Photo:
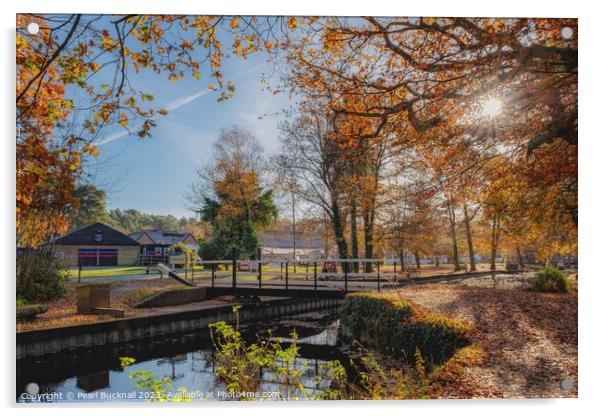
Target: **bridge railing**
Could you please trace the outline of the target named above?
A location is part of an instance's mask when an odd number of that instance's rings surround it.
[[[317,291],[319,286],[318,281],[337,281],[343,283],[343,291],[348,292],[350,282],[364,281],[376,283],[376,290],[380,291],[382,283],[396,283],[405,277],[398,265],[402,264],[399,259],[353,259],[349,258],[337,259],[332,258],[322,259],[283,260],[279,261],[261,259],[261,253],[259,249],[255,260],[242,260],[237,258],[237,251],[232,252],[231,259],[209,260],[196,259],[197,264],[210,269],[211,277],[211,287],[215,287],[217,278],[231,276],[231,286],[236,289],[239,276],[256,276],[258,288],[262,288],[265,284],[263,276],[267,273],[272,276],[276,275],[283,283],[275,286],[283,286],[287,290],[292,286],[300,286],[307,287],[308,284],[295,284],[290,281],[303,276],[306,281],[313,280],[313,289]],[[223,272],[219,271],[219,265],[227,265],[227,270]],[[384,270],[385,263],[393,266],[393,270]],[[280,265],[279,270],[273,271],[272,265]],[[299,266],[305,267],[305,271],[296,271]],[[363,272],[358,271],[363,264]],[[275,283],[267,283],[272,287]],[[289,270],[292,265],[294,270]],[[367,263],[371,267],[366,267]]]

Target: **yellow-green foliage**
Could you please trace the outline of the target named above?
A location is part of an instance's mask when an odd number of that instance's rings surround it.
[[[194,396],[190,394],[189,390],[185,387],[180,387],[174,390],[173,387],[173,381],[170,377],[164,376],[157,376],[150,370],[137,370],[130,373],[129,378],[135,380],[135,384],[136,388],[143,392],[147,401],[156,402],[190,402]],[[135,363],[137,361],[132,357],[119,357],[120,365],[124,370]]]
[[[546,267],[536,273],[532,286],[534,290],[542,292],[550,292],[567,293],[571,291],[570,282],[565,273],[556,268],[550,267]]]
[[[197,256],[196,252],[183,243],[177,243],[174,247],[175,253],[180,252],[185,254],[186,262],[185,267],[187,268],[194,263],[194,261]]]
[[[422,312],[416,316],[416,314],[411,320],[411,322],[424,324],[443,329],[449,329],[454,331],[459,334],[469,337],[473,327],[468,323],[440,314],[430,314]]]
[[[359,376],[354,384],[348,382],[342,390],[346,399],[396,400],[405,399],[423,399],[441,397],[443,389],[453,385],[458,386],[462,384],[465,368],[478,362],[482,356],[481,348],[471,345],[458,350],[444,365],[429,370],[427,362],[418,348],[413,352],[415,373],[407,371],[402,367],[392,368],[382,366],[373,353],[365,349],[360,349],[359,354],[361,365],[358,372]]]
[[[299,363],[299,347],[297,343],[298,335],[293,331],[290,335],[289,345],[285,347],[282,338],[269,336],[265,339],[260,339],[255,343],[247,343],[238,329],[238,311],[241,305],[235,305],[233,311],[237,317],[237,325],[232,325],[223,321],[216,322],[209,325],[215,348],[216,367],[215,374],[218,379],[225,384],[228,392],[236,394],[243,392],[259,392],[263,380],[261,376],[262,372],[271,373],[273,383],[279,387],[279,399],[294,400],[301,398],[310,400],[327,399],[339,399],[343,398],[341,391],[334,386],[346,382],[346,375],[344,367],[337,361],[332,361],[321,365],[322,369],[330,376],[323,380],[318,373],[312,380],[317,390],[308,390],[304,384],[303,375],[309,366],[307,362]],[[256,395],[241,395],[240,400],[257,400]]]
[[[272,375],[272,382],[279,387],[280,399],[295,400],[380,399],[422,399],[440,396],[441,389],[455,383],[461,383],[464,370],[468,366],[477,364],[483,355],[479,346],[469,345],[459,349],[442,365],[433,368],[425,358],[420,348],[416,347],[411,354],[414,361],[415,375],[402,367],[394,368],[384,367],[372,352],[361,347],[357,351],[361,366],[352,362],[358,372],[352,381],[339,361],[330,361],[319,366],[326,372],[326,378],[317,374],[312,380],[316,390],[306,388],[303,375],[309,367],[307,363],[299,363],[300,358],[296,332],[291,333],[290,344],[284,348],[282,338],[269,336],[252,344],[247,343],[238,329],[238,318],[235,326],[222,321],[210,324],[211,334],[216,350],[216,375],[231,393],[260,391],[263,379],[261,371]],[[159,377],[147,370],[139,370],[131,373],[129,377],[135,380],[137,388],[148,393],[148,401],[190,401],[187,389],[182,387],[174,391],[170,377]],[[410,310],[420,314],[411,325],[423,325],[432,324],[434,328],[452,327],[466,331],[468,327],[443,316],[430,316],[409,302],[396,300],[389,303],[382,297],[353,296],[353,305],[346,304],[348,309],[359,304],[365,306],[376,300],[381,301],[381,305],[371,305],[382,311],[396,305],[402,317]],[[136,361],[132,358],[120,357],[121,366],[125,369]],[[241,400],[256,400],[258,396],[251,394],[237,397]],[[239,304],[232,309],[238,317]]]
[[[470,344],[471,326],[459,320],[443,315],[433,314],[413,303],[394,294],[361,293],[348,296],[341,305],[339,313],[345,334],[369,347],[373,347],[384,353],[400,359],[415,361],[415,353],[418,349],[424,358],[427,367],[431,369],[441,365],[454,355],[457,350]]]

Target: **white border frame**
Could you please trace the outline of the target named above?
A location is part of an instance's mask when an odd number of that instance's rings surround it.
[[[551,415],[584,412],[601,404],[597,390],[600,383],[600,321],[601,274],[597,241],[602,235],[599,210],[602,200],[598,193],[602,150],[597,114],[602,96],[599,73],[602,66],[600,50],[600,14],[593,2],[558,1],[532,2],[521,0],[505,0],[497,2],[432,0],[420,2],[373,0],[363,2],[310,0],[296,2],[257,0],[223,0],[214,2],[147,0],[138,3],[113,0],[78,2],[56,0],[46,3],[29,0],[21,0],[12,3],[2,2],[2,53],[1,78],[4,94],[1,113],[5,136],[1,141],[3,162],[0,170],[2,198],[2,236],[0,243],[4,305],[2,327],[5,336],[0,345],[5,362],[4,373],[0,379],[1,400],[11,413],[31,412],[35,406],[27,405],[15,406],[14,311],[14,231],[15,215],[13,199],[15,187],[15,146],[13,140],[15,114],[13,96],[15,89],[15,16],[16,12],[73,13],[140,13],[237,14],[332,15],[381,15],[424,16],[579,17],[580,72],[579,77],[579,114],[581,145],[579,161],[580,203],[579,263],[581,275],[579,293],[579,399],[509,400],[397,402],[259,403],[198,404],[194,406],[179,405],[177,410],[196,415],[200,412],[241,413],[252,415],[275,411],[290,414],[305,414],[316,411],[365,413],[373,408],[398,413],[402,411],[441,415],[445,413],[505,415],[519,411],[544,412]],[[80,414],[82,410],[69,405],[45,405],[36,407],[46,415]],[[86,413],[105,416],[108,408],[131,406],[119,405],[86,405]],[[160,405],[143,405],[143,413],[162,414],[169,410]]]

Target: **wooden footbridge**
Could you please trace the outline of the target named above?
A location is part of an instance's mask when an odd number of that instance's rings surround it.
[[[378,291],[395,288],[412,282],[407,273],[397,269],[398,260],[386,260],[392,271],[383,269],[384,259],[318,259],[275,262],[267,260],[258,260],[240,261],[234,258],[227,260],[198,261],[203,270],[193,272],[179,273],[161,263],[156,267],[163,274],[185,285],[195,287],[206,287],[218,295],[255,296],[334,297],[344,297],[348,292],[365,291]]]

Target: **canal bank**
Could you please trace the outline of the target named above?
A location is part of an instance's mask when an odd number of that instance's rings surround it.
[[[180,333],[200,329],[206,329],[208,324],[219,321],[234,322],[237,318],[232,309],[233,304],[243,304],[238,312],[238,321],[245,322],[265,321],[283,316],[304,313],[338,306],[342,300],[337,298],[275,298],[270,300],[233,302],[231,304],[192,310],[121,319],[55,328],[25,331],[16,334],[16,349],[17,359],[29,357],[38,357],[50,354],[143,339]]]

